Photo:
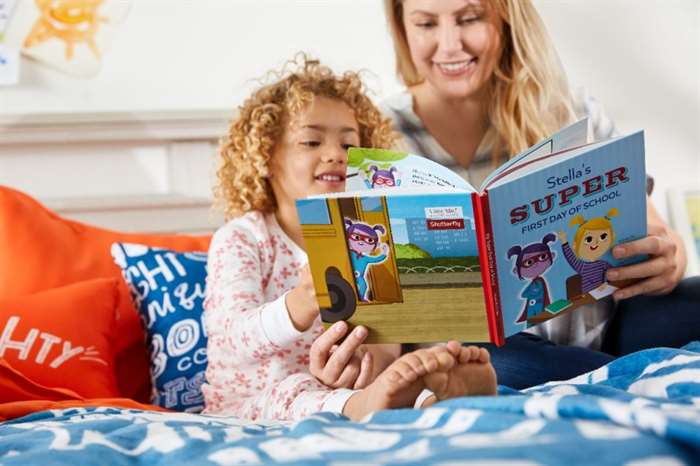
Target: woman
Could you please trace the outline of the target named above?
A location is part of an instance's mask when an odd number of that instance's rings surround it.
[[[538,14],[529,0],[384,0],[395,48],[398,72],[406,87],[405,91],[387,100],[383,108],[394,121],[407,150],[428,156],[460,173],[476,187],[499,164],[580,117],[588,115],[597,140],[614,135],[614,126],[594,100],[584,95],[574,97],[570,91],[557,55]],[[667,226],[647,198],[648,237],[614,247],[613,254],[616,259],[645,254],[650,258],[639,264],[607,270],[608,280],[639,279],[634,285],[616,291],[613,300],[598,302],[588,309],[554,319],[510,338],[503,348],[489,348],[501,383],[518,389],[551,380],[568,378],[599,367],[618,355],[651,346],[681,346],[691,340],[700,338],[699,281],[685,282],[677,288],[686,266],[685,250],[679,236]],[[652,331],[661,325],[665,332]]]

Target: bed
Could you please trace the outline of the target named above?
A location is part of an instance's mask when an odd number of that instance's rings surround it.
[[[141,410],[104,407],[66,409],[43,411],[0,424],[0,463],[4,466],[35,464],[123,464],[146,465],[160,464],[221,465],[270,463],[291,464],[421,464],[606,465],[688,465],[700,463],[700,344],[694,343],[680,350],[659,348],[632,354],[573,380],[551,383],[517,393],[502,386],[498,397],[455,398],[425,410],[380,411],[356,424],[339,415],[324,412],[294,423],[262,424],[188,413],[159,413]]]
[[[454,399],[425,410],[380,411],[357,423],[335,414],[320,413],[297,422],[261,423],[182,412],[156,410],[144,400],[89,400],[61,392],[49,392],[50,401],[16,409],[0,425],[0,465],[111,464],[147,465],[164,464],[218,465],[272,463],[291,464],[439,464],[587,465],[592,464],[663,465],[700,464],[700,343],[693,343],[682,349],[651,349],[623,357],[600,369],[568,381],[555,382],[518,392],[499,386],[499,396]],[[31,253],[45,260],[61,250],[54,244],[41,244],[29,238],[24,246],[16,230],[8,243],[9,227],[19,228],[42,221],[57,221],[54,213],[78,221],[123,231],[207,233],[222,221],[209,213],[210,197],[205,191],[210,171],[207,158],[225,121],[221,114],[119,116],[105,115],[73,121],[69,117],[31,122],[0,122],[0,168],[11,169],[12,179],[0,175],[0,182],[31,192],[46,203],[48,211],[25,200],[25,214],[0,212],[0,239],[5,256],[25,247],[23,261]],[[71,255],[40,263],[42,273],[65,279]],[[37,168],[53,160],[63,180],[47,184]],[[136,188],[133,179],[153,183],[154,192]],[[165,179],[151,179],[143,173],[166,173]],[[92,154],[99,160],[74,158],[76,153]],[[116,185],[113,179],[130,176],[131,181]],[[54,262],[62,262],[63,269],[47,270]],[[133,164],[143,167],[143,172],[131,173]],[[104,192],[104,186],[116,186],[116,192]],[[6,279],[0,276],[0,296]],[[87,184],[84,177],[86,170],[92,174]],[[76,225],[64,222],[70,231]],[[113,163],[105,170],[105,159]],[[0,273],[5,259],[0,256]],[[72,238],[79,245],[84,238]]]

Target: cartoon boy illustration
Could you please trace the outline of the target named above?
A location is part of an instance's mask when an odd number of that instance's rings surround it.
[[[552,265],[556,254],[547,244],[556,240],[556,236],[552,233],[547,233],[540,242],[532,243],[523,248],[517,245],[511,247],[508,251],[508,259],[516,255],[515,264],[513,270],[520,280],[529,280],[528,284],[519,296],[525,300],[525,306],[515,323],[522,323],[544,311],[551,301],[547,282],[543,275]]]
[[[387,169],[381,169],[376,165],[371,165],[368,170],[369,174],[365,180],[366,185],[372,189],[399,186],[401,181],[398,177],[397,168],[392,166]]]
[[[354,222],[346,217],[344,221],[346,230],[349,250],[359,297],[361,301],[369,301],[370,290],[367,280],[367,273],[370,265],[381,263],[387,259],[389,251],[389,246],[385,243],[380,243],[380,235],[383,235],[386,231],[385,227],[380,224],[372,226],[360,221]],[[371,255],[381,246],[381,253],[377,255]]]
[[[568,242],[566,233],[562,230],[558,233],[564,256],[571,267],[581,276],[582,286],[582,293],[587,293],[606,282],[605,274],[608,269],[612,267],[608,262],[599,259],[614,245],[615,237],[610,218],[618,215],[618,209],[614,208],[608,211],[606,216],[593,218],[587,221],[579,214],[570,221],[569,226],[579,225],[574,237],[573,251]]]

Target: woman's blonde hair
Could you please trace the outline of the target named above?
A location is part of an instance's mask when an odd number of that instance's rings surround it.
[[[571,227],[579,225],[574,238],[574,251],[578,256],[578,250],[582,240],[586,232],[592,230],[605,230],[609,231],[611,238],[611,244],[614,244],[615,236],[611,221],[610,220],[612,217],[617,216],[619,212],[617,208],[613,208],[608,211],[604,217],[597,217],[587,220],[580,214],[571,219],[569,223],[570,228]]]
[[[343,102],[353,111],[360,130],[360,144],[365,147],[390,148],[396,139],[391,121],[382,115],[365,93],[365,89],[358,73],[352,71],[337,76],[327,67],[301,53],[292,61],[288,62],[280,73],[273,73],[277,81],[258,89],[238,108],[238,115],[231,123],[227,133],[221,140],[219,151],[220,165],[217,171],[218,182],[214,190],[216,201],[223,208],[226,220],[253,210],[272,212],[276,206],[269,179],[269,162],[275,147],[287,124],[309,104],[315,96],[336,99]]]
[[[493,162],[497,162],[506,153],[511,157],[550,135],[575,119],[572,96],[561,64],[543,23],[530,0],[482,0],[502,19],[502,48],[501,57],[492,79],[490,90],[489,118],[496,137],[492,152]],[[396,54],[397,71],[404,84],[410,87],[420,83],[424,80],[418,73],[410,54],[403,17],[403,0],[385,0],[385,8]]]

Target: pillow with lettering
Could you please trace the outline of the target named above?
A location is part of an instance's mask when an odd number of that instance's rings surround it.
[[[210,236],[163,235],[114,231],[63,218],[26,194],[0,184],[0,300],[55,288],[84,280],[111,277],[119,281],[120,293],[117,327],[114,344],[116,354],[117,380],[122,396],[145,402],[149,397],[150,388],[148,363],[138,314],[130,298],[129,290],[121,278],[121,271],[114,263],[110,254],[110,247],[115,242],[139,243],[181,251],[207,251],[210,240]]]
[[[44,387],[68,389],[85,398],[112,398],[120,396],[116,381],[114,362],[114,350],[110,343],[115,338],[114,331],[119,292],[118,279],[108,278],[80,282],[66,286],[28,295],[0,300],[0,358],[15,370],[33,382]]]
[[[150,359],[150,369],[153,389],[151,402],[156,405],[178,411],[197,412],[203,410],[204,404],[201,386],[204,380],[207,361],[206,350],[207,340],[203,320],[203,304],[206,276],[207,254],[199,252],[181,253],[171,250],[126,243],[114,243],[111,250],[115,263],[120,267],[142,321],[145,330]]]

